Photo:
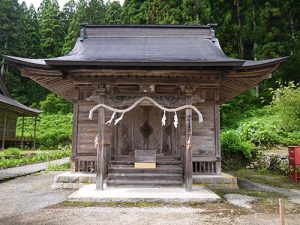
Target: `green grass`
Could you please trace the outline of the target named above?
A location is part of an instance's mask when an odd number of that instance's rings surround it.
[[[39,151],[29,151],[30,153],[25,154],[23,155],[23,150],[21,152],[23,156],[21,158],[12,158],[8,159],[4,158],[0,159],[0,169],[8,168],[13,167],[25,165],[48,161],[59,159],[66,157],[68,157],[72,154],[70,149],[63,149],[59,150]],[[35,153],[37,153],[34,155],[30,155],[30,154]]]
[[[235,190],[212,190],[223,199],[225,199],[224,196],[224,195],[229,194],[238,194],[251,196],[259,198],[264,200],[265,199],[275,199],[282,198],[286,198],[288,197],[284,195],[276,192],[270,192],[258,191],[243,189],[239,188],[241,189]]]
[[[296,186],[293,181],[289,182],[288,177],[287,175],[280,175],[273,173],[269,171],[255,170],[244,169],[240,169],[240,170],[232,172],[234,176],[246,179],[256,183],[264,184],[273,186],[277,187],[295,189],[300,189],[300,181]]]
[[[144,208],[147,207],[156,207],[163,206],[167,205],[165,203],[157,202],[143,202],[145,201],[137,202],[120,202],[116,201],[106,202],[84,202],[70,201],[66,201],[61,203],[60,202],[60,206],[65,207],[94,207],[98,206],[105,207],[127,207],[125,208],[134,207]]]
[[[69,161],[68,163],[60,164],[61,165],[57,164],[49,164],[48,169],[47,167],[47,171],[66,171],[70,170],[71,166],[71,164]]]

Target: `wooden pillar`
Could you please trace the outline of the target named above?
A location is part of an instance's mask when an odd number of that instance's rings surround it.
[[[35,117],[34,128],[34,136],[33,149],[36,149],[36,136],[37,122],[37,116]]]
[[[2,142],[1,149],[3,150],[5,147],[5,140],[6,134],[7,120],[7,112],[5,109],[4,114],[4,120],[3,127]]]
[[[220,135],[220,116],[219,105],[215,105],[214,107],[215,129],[215,138],[216,156],[217,160],[216,165],[216,173],[219,174],[221,173],[221,152]]]
[[[72,136],[72,148],[71,165],[71,173],[76,173],[74,172],[78,171],[78,166],[76,163],[77,146],[78,134],[78,114],[79,108],[78,103],[79,102],[75,101],[73,103],[73,119]]]
[[[186,109],[186,117],[185,115],[186,121],[186,144],[185,163],[185,190],[187,191],[191,191],[192,189],[193,182],[192,179],[192,109]],[[189,97],[187,97],[187,104],[191,104],[191,98]]]
[[[97,161],[96,180],[96,190],[103,190],[103,186],[104,170],[104,133],[105,117],[105,113],[104,108],[100,108],[98,111],[98,136],[97,155]],[[101,96],[101,102],[104,103],[104,96]]]
[[[22,126],[21,141],[21,149],[23,149],[24,141],[24,112],[22,115]]]

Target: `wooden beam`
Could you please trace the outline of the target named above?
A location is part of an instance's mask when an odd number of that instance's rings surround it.
[[[104,168],[104,133],[105,117],[105,113],[104,108],[100,108],[98,111],[98,135],[97,154],[97,161],[96,180],[96,190],[103,190],[103,186]],[[102,99],[103,104],[104,102],[104,95],[102,95],[101,97]]]
[[[34,128],[34,136],[33,149],[36,149],[36,136],[37,122],[37,116],[35,117]]]
[[[5,141],[6,133],[7,119],[7,112],[5,109],[4,114],[4,118],[3,129],[2,140],[2,144],[1,149],[4,150],[5,146]]]
[[[24,112],[22,115],[22,126],[21,141],[21,149],[23,149],[24,141]]]
[[[192,179],[192,109],[186,109],[186,117],[185,115],[186,121],[186,144],[185,163],[185,190],[187,191],[191,191],[192,189],[193,182]],[[186,104],[191,104],[191,96],[188,96],[186,102]]]

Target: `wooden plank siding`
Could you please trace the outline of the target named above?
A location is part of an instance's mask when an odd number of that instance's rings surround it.
[[[214,105],[210,105],[212,106],[199,106],[198,108],[201,113],[202,113],[204,121],[201,123],[198,122],[198,118],[194,113],[193,116],[193,128],[192,149],[192,153],[193,157],[206,156],[215,156],[216,152],[216,143],[215,136],[216,138],[215,129],[215,120]],[[180,117],[181,127],[181,143],[185,143],[185,120],[184,115],[182,112]]]
[[[6,126],[5,133],[5,137],[15,138],[16,134],[16,130],[17,120],[18,116],[17,113],[7,110]],[[0,116],[0,137],[2,140],[3,133],[5,114],[4,109],[3,111],[1,107]]]
[[[86,101],[78,101],[78,107],[77,128],[76,151],[76,155],[81,155],[79,154],[88,155],[95,155],[96,153],[96,148],[94,142],[95,138],[97,135],[98,130],[98,126],[97,113],[93,116],[93,120],[89,120],[88,116],[91,108],[97,104],[92,102]],[[105,128],[105,132],[104,130],[105,135],[104,140],[105,140],[105,144],[110,144],[111,142],[112,126],[107,126],[106,124]],[[111,114],[111,112],[107,111],[105,111],[105,121],[106,121],[110,118]]]

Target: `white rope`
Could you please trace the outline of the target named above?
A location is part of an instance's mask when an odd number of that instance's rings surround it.
[[[122,113],[122,115],[117,119],[115,121],[114,125],[116,125],[123,117],[125,113],[130,111],[135,108],[138,104],[145,100],[147,100],[154,104],[157,107],[164,111],[164,115],[165,117],[165,112],[174,112],[174,126],[177,127],[178,123],[178,118],[176,112],[185,109],[191,109],[195,111],[197,113],[198,117],[198,121],[199,123],[203,122],[203,118],[201,113],[195,106],[191,105],[186,105],[175,108],[167,108],[157,103],[156,101],[149,97],[142,97],[129,107],[125,109],[119,109],[106,105],[102,103],[95,106],[90,110],[89,115],[89,119],[92,120],[94,111],[98,109],[99,108],[104,108],[113,112],[114,112],[110,120],[105,123],[107,124],[111,124],[115,115],[115,113]],[[164,126],[165,122],[164,116],[162,120]]]

